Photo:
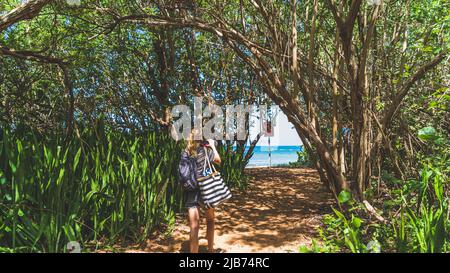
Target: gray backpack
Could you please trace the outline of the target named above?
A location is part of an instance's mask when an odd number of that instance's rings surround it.
[[[179,164],[179,169],[180,183],[184,190],[191,191],[197,189],[198,189],[197,174],[197,161],[195,157],[189,156],[189,154],[188,153],[184,151],[181,156],[181,158]]]

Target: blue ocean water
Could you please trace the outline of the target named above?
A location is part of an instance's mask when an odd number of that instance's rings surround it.
[[[293,162],[297,161],[298,155],[297,157],[297,152],[302,150],[302,146],[270,146],[270,150],[268,146],[256,146],[255,148],[253,157],[250,160],[248,165],[249,167],[262,166],[269,166],[270,161],[269,156],[269,151],[271,155],[271,166],[274,166],[282,164],[288,164],[289,162]]]

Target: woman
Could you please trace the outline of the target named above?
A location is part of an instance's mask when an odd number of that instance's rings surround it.
[[[197,188],[196,190],[186,191],[185,206],[188,210],[188,218],[190,230],[190,253],[198,253],[199,245],[199,241],[198,237],[200,218],[199,208],[201,203],[201,199],[200,190]],[[209,139],[206,141],[202,141],[194,140],[194,134],[191,134],[187,145],[186,152],[191,156],[196,157],[197,167],[197,176],[199,177],[203,176],[203,167],[206,159],[205,156],[209,157],[210,161],[216,163],[220,163],[221,159],[217,151],[213,140]],[[207,226],[207,230],[208,252],[214,252],[214,208],[205,209]],[[205,153],[205,148],[206,146],[207,155]]]

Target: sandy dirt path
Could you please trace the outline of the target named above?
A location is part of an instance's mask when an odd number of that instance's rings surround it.
[[[233,192],[234,196],[228,203],[220,206],[216,212],[216,248],[220,248],[227,252],[298,252],[299,245],[309,245],[311,241],[317,234],[317,228],[323,215],[330,212],[330,207],[333,203],[332,197],[322,185],[316,171],[311,169],[271,168],[255,168],[246,170],[251,178],[248,190],[243,193]],[[125,252],[187,252],[189,248],[188,236],[189,232],[185,215],[178,215],[175,227],[171,235],[150,239],[142,246],[132,249],[128,248]],[[206,220],[202,217],[200,232],[200,252],[205,252],[207,244],[206,237]]]

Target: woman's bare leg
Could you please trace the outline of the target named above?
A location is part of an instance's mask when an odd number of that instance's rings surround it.
[[[188,209],[188,218],[190,230],[190,252],[193,253],[198,253],[199,245],[199,240],[198,236],[199,232],[199,220],[200,222],[199,210],[197,207],[193,207]]]
[[[208,252],[214,252],[214,229],[215,224],[214,219],[215,217],[214,208],[209,208],[211,209],[206,209],[206,213],[207,229],[207,234],[208,248]]]

